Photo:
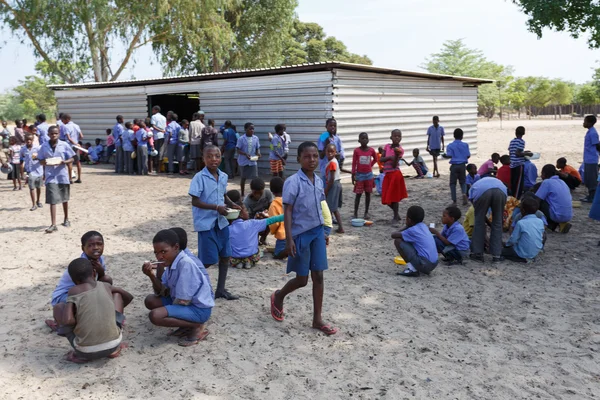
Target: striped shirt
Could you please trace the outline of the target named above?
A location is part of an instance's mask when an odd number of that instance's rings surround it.
[[[521,138],[516,138],[510,141],[509,148],[508,147],[510,158],[510,168],[519,167],[525,163],[525,158],[517,156],[517,150],[524,151],[525,147],[525,141]]]

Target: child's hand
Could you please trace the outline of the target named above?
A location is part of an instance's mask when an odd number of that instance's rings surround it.
[[[104,275],[104,270],[99,260],[90,260],[91,263],[98,276],[100,276],[100,277]]]
[[[297,252],[296,249],[296,247],[293,239],[289,239],[291,240],[287,240],[286,249],[287,253],[292,257],[295,257]]]
[[[325,241],[327,247],[329,244],[329,236],[325,236]]]
[[[355,178],[355,174],[352,174],[351,179],[352,184],[355,185],[356,182]]]
[[[438,231],[434,228],[429,227],[430,234],[431,233],[435,235],[439,234],[438,233]]]
[[[151,277],[153,276],[153,267],[152,263],[148,262],[144,262],[142,270],[145,275]]]
[[[226,215],[228,214],[227,207],[223,205],[220,205],[216,207],[216,211],[221,215],[227,216]]]

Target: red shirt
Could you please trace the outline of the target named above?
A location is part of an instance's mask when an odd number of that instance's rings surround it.
[[[375,150],[370,147],[364,152],[360,147],[354,150],[352,164],[352,174],[359,173],[363,174],[367,173],[371,173],[373,165],[377,162],[377,154]]]
[[[384,163],[384,172],[388,173],[399,169],[398,164],[394,165],[394,162],[392,158]],[[394,157],[395,155],[395,151],[391,144],[386,144],[384,148],[384,157]],[[400,152],[399,155],[398,159],[402,158],[404,154],[404,151],[401,145],[398,146]]]
[[[511,173],[510,166],[508,165],[504,165],[498,169],[496,177],[504,183],[507,187],[511,187]]]

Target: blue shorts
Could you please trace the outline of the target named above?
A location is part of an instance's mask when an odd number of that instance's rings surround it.
[[[173,305],[172,303],[173,301],[171,297],[161,297],[162,302],[163,306],[167,309],[168,317],[179,319],[195,323],[203,324],[203,323],[207,322],[211,315],[212,308],[201,308],[194,305]]]
[[[327,226],[323,226],[324,231],[324,235],[326,236],[330,236],[330,235],[332,228],[332,227]]]
[[[209,230],[198,232],[198,255],[200,259],[205,266],[219,263],[219,258],[227,258],[231,256],[231,249],[229,231],[229,226],[219,230],[218,223],[215,223],[215,227]]]
[[[286,246],[286,240],[281,240],[277,239],[276,242],[274,252],[274,256],[278,257],[280,253],[284,251]]]
[[[326,246],[323,225],[318,226],[298,235],[293,238],[296,248],[296,257],[288,256],[287,273],[296,272],[297,276],[308,276],[310,271],[323,271],[328,269]]]

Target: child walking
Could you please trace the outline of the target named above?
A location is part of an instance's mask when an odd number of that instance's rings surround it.
[[[450,171],[450,188],[453,205],[457,204],[456,182],[460,184],[463,197],[463,205],[467,205],[468,203],[466,181],[466,165],[471,155],[468,144],[462,141],[464,135],[462,129],[458,128],[454,132],[454,141],[447,146],[445,157],[451,157],[450,162],[451,166]]]
[[[408,197],[404,178],[399,168],[398,163],[405,152],[400,144],[402,137],[402,132],[398,129],[394,129],[391,133],[391,138],[392,143],[384,146],[384,154],[379,161],[383,163],[385,175],[382,186],[382,194],[381,198],[382,204],[390,207],[393,211],[393,222],[400,222],[400,217],[398,212],[399,208],[399,202],[403,199]]]
[[[336,232],[341,234],[345,232],[343,228],[342,220],[339,211],[339,207],[342,201],[341,196],[342,191],[340,167],[336,157],[337,151],[335,144],[331,143],[326,147],[326,154],[328,161],[326,168],[326,185],[324,191],[329,209],[335,217],[338,223],[338,228]]]
[[[583,178],[584,182],[589,194],[580,201],[590,203],[594,201],[595,192],[597,188],[599,155],[600,149],[600,139],[597,131],[594,126],[598,120],[594,115],[589,115],[584,118],[583,126],[587,131],[584,140],[584,148],[583,155],[584,171]]]
[[[311,142],[303,142],[298,148],[298,158],[301,168],[298,172],[287,179],[283,189],[284,221],[286,236],[286,250],[289,254],[287,268],[287,273],[296,272],[296,277],[288,281],[283,288],[274,292],[271,296],[271,315],[276,321],[284,321],[284,300],[286,296],[298,289],[307,285],[309,272],[313,283],[313,291],[314,311],[312,327],[319,330],[327,335],[334,335],[338,330],[322,320],[322,312],[324,285],[323,273],[328,267],[326,244],[323,226],[324,222],[321,207],[321,201],[325,199],[322,180],[314,173],[319,164],[319,152],[317,146]]]
[[[469,255],[470,241],[468,236],[463,226],[459,221],[461,217],[461,210],[455,206],[450,206],[443,211],[442,218],[442,222],[444,226],[440,234],[435,228],[430,228],[430,232],[434,235],[437,251],[443,255],[448,265],[453,265],[462,264],[463,260]]]
[[[374,178],[372,170],[373,166],[377,161],[377,154],[373,148],[368,146],[369,138],[366,132],[359,133],[358,141],[361,145],[354,150],[352,164],[352,182],[354,185],[355,201],[353,218],[358,218],[358,211],[362,194],[365,193],[365,208],[364,219],[370,219],[369,210],[371,195],[374,185]]]
[[[12,167],[12,171],[8,179],[12,179],[14,188],[13,187],[13,191],[22,190],[21,177],[21,163],[20,159],[21,145],[17,144],[17,138],[13,135],[9,140],[9,155],[10,163]],[[18,187],[16,186],[18,182]]]
[[[435,115],[432,119],[433,125],[428,128],[427,133],[428,137],[427,146],[427,150],[433,158],[433,177],[439,178],[440,176],[437,163],[437,159],[444,150],[444,137],[445,133],[443,127],[439,125],[439,117]]]

